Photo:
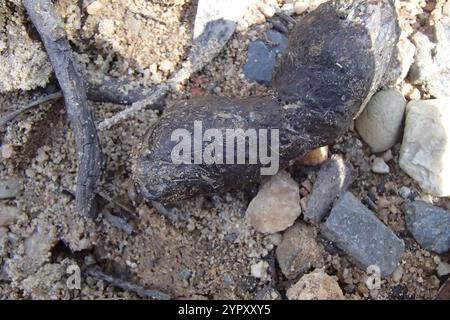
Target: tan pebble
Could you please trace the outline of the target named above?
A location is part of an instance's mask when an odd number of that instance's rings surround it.
[[[327,274],[322,270],[319,269],[311,273],[305,275],[301,277],[299,281],[287,290],[287,297],[291,300],[341,300],[345,298],[336,280]]]
[[[270,18],[274,16],[276,12],[275,8],[272,6],[268,4],[260,4],[259,7],[259,9],[261,12],[266,18]]]
[[[281,171],[276,175],[272,177],[262,186],[257,195],[250,203],[246,212],[246,216],[250,224],[258,231],[262,233],[276,233],[285,230],[294,224],[295,220],[299,217],[301,213],[299,187],[297,183],[291,178],[290,174],[285,171]]]
[[[89,15],[96,15],[100,12],[103,7],[103,4],[99,1],[93,1],[92,3],[87,6],[86,10]]]
[[[385,197],[380,197],[377,202],[377,206],[382,209],[384,209],[388,208],[390,203],[389,202]]]
[[[385,162],[389,162],[389,161],[393,160],[393,155],[391,150],[387,150],[383,155],[383,159]]]
[[[310,180],[306,180],[302,182],[301,186],[307,190],[309,192],[311,192],[312,188],[312,184]]]
[[[403,268],[400,266],[396,268],[392,275],[392,280],[397,283],[400,282],[403,276],[403,272],[404,272]]]
[[[300,187],[300,194],[302,197],[306,197],[308,194],[309,196],[309,194],[308,190],[302,187],[301,189]]]
[[[307,3],[304,1],[297,1],[294,5],[294,9],[295,13],[299,15],[307,11],[309,7],[308,3]]]
[[[414,88],[407,96],[408,99],[413,100],[419,100],[421,99],[421,95],[420,91],[416,88]]]
[[[328,158],[328,146],[318,148],[310,152],[303,157],[298,161],[299,164],[309,166],[314,166],[319,165],[325,162]]]
[[[4,159],[8,159],[11,158],[14,152],[12,145],[6,144],[2,146],[2,156]]]
[[[450,1],[448,1],[444,4],[443,9],[443,15],[446,16],[450,16]]]
[[[6,205],[4,206],[0,206],[0,227],[6,227],[15,223],[19,218],[21,214],[21,211],[17,208],[12,206],[8,206]]]
[[[293,15],[295,11],[294,10],[294,5],[291,3],[285,3],[281,8],[281,10],[285,13],[289,15]]]
[[[160,70],[164,72],[169,72],[173,70],[174,68],[174,63],[168,60],[164,60],[160,63],[159,68]]]

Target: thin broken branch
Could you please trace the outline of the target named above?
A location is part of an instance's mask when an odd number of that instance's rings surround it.
[[[39,98],[30,102],[24,106],[4,116],[0,117],[0,127],[2,127],[14,119],[21,114],[27,111],[32,108],[40,105],[44,103],[58,99],[62,97],[63,96],[61,92],[57,92]]]
[[[214,1],[200,0],[198,5],[194,28],[193,42],[188,56],[181,69],[176,72],[167,82],[156,87],[153,92],[147,97],[141,100],[134,102],[132,106],[105,120],[99,124],[99,130],[104,130],[123,121],[132,117],[145,108],[152,106],[166,96],[170,90],[176,90],[177,86],[189,79],[192,74],[201,70],[220,52],[225,44],[234,32],[237,22],[247,9],[248,1],[240,0],[218,0]],[[228,10],[231,6],[235,10]]]
[[[133,292],[137,294],[142,297],[149,298],[157,300],[170,300],[171,296],[170,295],[157,290],[149,289],[143,287],[111,276],[104,273],[97,267],[90,267],[86,269],[85,274],[95,279],[104,281],[113,286],[121,289],[125,291]]]
[[[103,120],[98,126],[99,130],[104,130],[109,128],[133,116],[138,112],[149,106],[153,106],[164,98],[168,92],[170,87],[166,85],[160,85],[146,98],[138,101],[134,103],[129,107],[110,118]]]
[[[76,211],[84,216],[92,213],[95,196],[95,190],[102,171],[102,156],[98,137],[91,113],[87,103],[86,90],[84,86],[85,82],[79,67],[73,58],[72,51],[63,28],[62,23],[55,10],[50,0],[23,0],[23,4],[30,18],[37,30],[46,49],[65,99],[65,106],[74,135],[76,144],[78,165],[76,196]]]
[[[87,96],[89,100],[99,102],[107,102],[124,105],[130,105],[140,100],[148,98],[153,92],[155,88],[151,88],[135,85],[128,81],[111,78],[111,79],[102,81],[100,84],[88,79],[87,85]],[[155,102],[151,107],[156,110],[162,111],[164,103],[163,98]]]

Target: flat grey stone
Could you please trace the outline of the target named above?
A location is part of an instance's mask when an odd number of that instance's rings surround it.
[[[329,212],[336,198],[346,191],[355,180],[357,176],[356,170],[354,169],[350,163],[344,161],[341,156],[333,155],[331,159],[323,165],[319,172],[316,182],[315,182],[310,196],[308,200],[304,216],[304,220],[315,224],[322,222]]]
[[[267,44],[261,40],[254,41],[249,44],[247,61],[243,68],[243,71],[246,78],[251,81],[255,81],[261,84],[270,85],[272,81],[272,74],[278,57],[287,49],[288,43],[287,37],[277,31],[269,30],[266,33]]]
[[[450,250],[450,212],[426,203],[422,201],[416,201],[412,202],[406,202],[403,206],[403,210],[405,214],[407,228],[411,233],[420,246],[427,250],[433,251],[440,254],[445,253]]]
[[[341,196],[334,206],[328,219],[321,227],[321,233],[327,240],[331,241],[340,249],[345,252],[351,262],[365,271],[370,266],[379,266],[383,278],[393,273],[396,268],[405,248],[404,242],[400,239],[387,227],[351,193],[347,192]]]
[[[20,192],[21,186],[21,181],[17,179],[8,179],[4,180],[0,180],[0,199],[7,199],[16,197],[16,195]]]

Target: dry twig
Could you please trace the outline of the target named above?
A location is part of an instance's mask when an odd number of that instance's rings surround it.
[[[142,297],[149,298],[156,300],[170,300],[171,296],[168,294],[158,291],[159,290],[148,289],[132,283],[122,280],[106,274],[101,271],[98,267],[89,267],[86,271],[87,275],[95,279],[104,281],[113,286],[121,289],[126,291],[133,292],[137,294]]]
[[[102,157],[98,137],[91,113],[87,103],[86,90],[84,86],[85,82],[78,65],[74,60],[69,42],[66,37],[61,21],[56,12],[50,0],[23,0],[23,4],[31,20],[39,33],[52,65],[65,99],[65,106],[75,138],[77,153],[78,164],[76,198],[76,212],[85,215],[92,213],[97,183],[101,175]]]

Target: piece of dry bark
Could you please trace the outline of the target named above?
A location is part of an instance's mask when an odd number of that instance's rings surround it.
[[[38,32],[44,45],[64,96],[65,104],[71,127],[74,132],[77,154],[78,166],[76,196],[76,212],[83,215],[92,214],[95,195],[95,190],[102,171],[102,156],[97,133],[87,101],[85,82],[79,67],[73,58],[72,51],[63,28],[62,23],[50,0],[24,0],[23,3],[30,18]]]
[[[133,292],[144,298],[150,298],[156,300],[170,300],[171,296],[167,294],[157,290],[145,288],[130,282],[122,280],[106,274],[101,271],[98,267],[90,267],[84,272],[89,276],[95,279],[104,281],[113,286],[129,292]]]

